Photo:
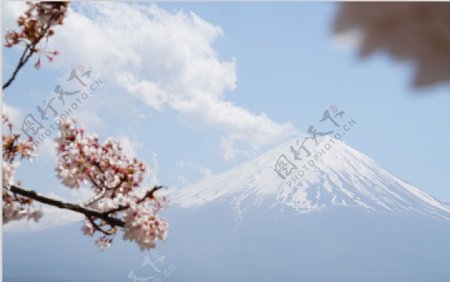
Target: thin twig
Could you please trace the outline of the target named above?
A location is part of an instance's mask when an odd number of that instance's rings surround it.
[[[153,197],[154,199],[154,193],[159,190],[165,187],[163,186],[154,186],[152,189],[152,190],[146,192],[146,194],[139,200],[135,203],[139,204],[146,200],[148,198],[152,199]],[[121,205],[116,208],[110,210],[105,212],[106,214],[110,214],[122,211],[127,209],[131,206],[128,204],[126,205]]]
[[[27,46],[22,54],[20,59],[12,75],[2,87],[2,91],[3,90],[10,86],[10,85],[15,79],[20,69],[24,66],[34,53],[36,53],[36,47],[42,39],[44,37],[51,26],[47,25],[46,27],[36,40],[32,43],[27,45]]]
[[[105,194],[106,190],[103,188],[100,193],[96,195],[87,201],[81,204],[83,206],[89,206],[93,204],[103,197]]]
[[[98,225],[95,221],[95,220],[90,217],[88,217],[88,219],[94,228],[96,230],[106,235],[111,235],[115,234],[114,231],[114,227],[109,230],[105,230]]]

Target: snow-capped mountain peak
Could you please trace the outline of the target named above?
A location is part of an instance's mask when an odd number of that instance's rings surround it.
[[[186,208],[201,206],[219,201],[229,201],[239,213],[243,206],[255,206],[267,204],[271,207],[290,207],[298,212],[305,213],[335,206],[350,207],[356,207],[372,211],[383,212],[425,214],[450,219],[450,205],[436,199],[388,172],[373,160],[336,139],[329,137],[321,137],[314,149],[307,150],[301,147],[300,139],[293,139],[271,150],[224,173],[212,176],[178,191],[172,197],[172,203]]]

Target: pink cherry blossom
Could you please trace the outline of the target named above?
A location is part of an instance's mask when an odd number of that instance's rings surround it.
[[[88,134],[81,128],[76,127],[76,123],[72,120],[68,120],[60,124],[60,136],[56,139],[58,146],[58,162],[56,170],[58,176],[64,184],[70,188],[79,188],[82,183],[87,183],[96,194],[93,198],[86,202],[85,206],[107,214],[111,216],[122,218],[125,223],[123,230],[125,239],[135,241],[143,249],[154,248],[156,240],[165,240],[167,236],[168,224],[163,220],[158,218],[156,213],[167,204],[165,198],[158,200],[153,197],[147,198],[143,196],[141,186],[147,169],[144,163],[126,154],[118,140],[109,139],[101,145],[97,136]],[[89,236],[97,232],[103,233],[102,237],[96,241],[97,245],[103,249],[108,247],[118,230],[100,218],[89,218],[82,231]]]
[[[95,240],[96,245],[97,245],[102,251],[105,250],[110,247],[112,240],[112,239],[105,236],[102,236]]]
[[[92,224],[93,223],[91,223],[87,220],[86,219],[82,228],[83,234],[91,236],[94,234],[95,230]]]
[[[14,178],[16,170],[19,166],[22,159],[27,159],[31,161],[35,155],[36,147],[34,146],[32,138],[24,140],[20,138],[20,134],[13,133],[13,125],[7,116],[3,114],[3,125],[7,127],[7,130],[4,129],[2,139],[3,158],[2,167],[2,185],[3,189],[2,193],[3,197],[3,223],[5,224],[11,221],[24,219],[24,218],[38,221],[42,215],[40,211],[35,209],[32,204],[32,200],[13,193],[9,190],[9,186],[17,184],[17,182]]]
[[[127,240],[134,241],[140,246],[141,250],[149,249],[155,247],[155,242],[158,240],[166,240],[168,228],[168,224],[165,220],[157,218],[156,214],[159,210],[151,210],[144,208],[146,207],[138,206],[135,208],[129,208],[124,217],[124,221],[126,222],[125,231],[123,237]]]
[[[157,240],[166,240],[168,231],[168,223],[158,217],[159,211],[167,206],[167,198],[163,197],[159,199],[155,197],[155,192],[162,187],[147,188],[141,187],[147,167],[143,162],[126,154],[119,141],[110,138],[101,144],[97,136],[87,133],[72,120],[60,121],[59,135],[56,139],[58,159],[56,169],[56,175],[67,188],[76,189],[81,188],[83,183],[93,190],[95,194],[91,199],[78,205],[77,211],[86,214],[86,219],[81,231],[86,235],[91,236],[97,233],[102,234],[95,241],[96,246],[103,250],[108,248],[121,228],[123,232],[123,238],[137,243],[142,250],[155,247]],[[8,119],[4,116],[4,122],[10,129],[10,134],[3,137],[3,213],[4,223],[25,218],[37,221],[42,216],[42,212],[33,208],[32,199],[11,192],[11,186],[15,185],[14,175],[17,165],[18,157],[31,159],[35,150],[32,140],[22,141],[19,134],[14,134]]]

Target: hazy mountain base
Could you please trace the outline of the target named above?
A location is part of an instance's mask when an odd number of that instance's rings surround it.
[[[245,215],[245,219],[241,224],[236,224],[235,215],[225,202],[194,209],[171,208],[166,216],[171,223],[169,241],[158,245],[157,252],[165,258],[163,262],[153,262],[162,270],[171,265],[175,268],[167,276],[157,272],[149,266],[141,267],[147,252],[140,252],[134,244],[124,243],[118,238],[109,251],[101,252],[94,246],[92,238],[80,235],[80,223],[35,233],[4,233],[4,281],[18,282],[27,281],[41,282],[58,281],[134,281],[128,277],[131,270],[139,278],[154,277],[144,281],[206,281],[365,281],[450,281],[450,221],[425,217],[370,213],[361,209],[338,208],[307,214],[295,214],[290,211],[260,210],[255,209]]]

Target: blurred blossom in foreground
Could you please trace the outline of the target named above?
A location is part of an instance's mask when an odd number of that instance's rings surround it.
[[[376,51],[386,51],[395,59],[413,61],[416,67],[414,86],[419,87],[450,81],[450,2],[435,3],[411,2],[393,3],[389,2],[383,3],[341,3],[334,24],[334,32],[340,35],[352,32],[360,35],[359,56],[365,57]]]

